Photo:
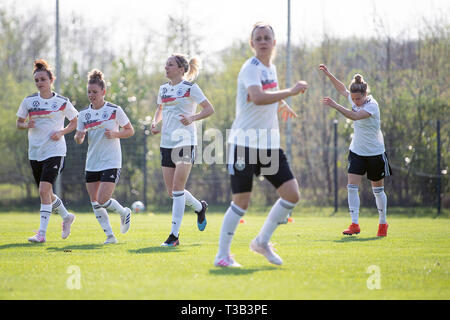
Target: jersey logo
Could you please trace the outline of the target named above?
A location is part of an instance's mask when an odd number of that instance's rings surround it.
[[[51,117],[53,112],[54,113],[59,111],[63,111],[66,107],[66,103],[65,102],[62,106],[55,110],[51,110],[41,109],[36,107],[30,110],[29,112],[29,116],[32,117]],[[37,101],[38,102],[38,106],[39,106],[39,102]]]
[[[108,113],[106,112],[105,111],[102,115],[103,121],[95,120],[91,120],[91,121],[87,119],[88,116],[86,115],[85,117],[87,121],[84,124],[84,126],[87,130],[98,129],[101,124],[106,121],[113,120],[116,118],[116,111],[114,110],[108,118]],[[90,118],[91,118],[90,114],[89,117]]]
[[[272,89],[277,87],[277,82],[274,80],[263,80],[262,82],[262,86],[263,90],[265,90]]]

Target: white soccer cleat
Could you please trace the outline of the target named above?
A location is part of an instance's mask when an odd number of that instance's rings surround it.
[[[120,229],[123,234],[127,232],[128,231],[130,227],[131,217],[131,211],[130,209],[126,207],[123,214],[122,213],[120,217],[121,221],[121,225]]]
[[[114,235],[110,235],[110,237],[109,235],[104,243],[105,244],[113,244],[117,243],[117,240],[115,236]]]
[[[214,266],[219,267],[224,267],[237,268],[242,267],[241,264],[237,263],[233,258],[233,256],[229,256],[222,258],[216,257],[214,262]]]
[[[41,234],[38,230],[35,235],[29,238],[28,239],[29,242],[34,243],[45,243],[46,241],[46,240],[45,236],[41,235]]]
[[[71,232],[71,226],[75,219],[75,215],[70,213],[68,214],[68,218],[63,220],[62,225],[62,239],[67,239]]]
[[[270,243],[259,243],[257,239],[258,238],[256,238],[251,241],[250,245],[250,249],[255,252],[260,254],[266,257],[267,260],[271,263],[277,265],[281,265],[283,262],[281,258],[273,251],[273,245]]]

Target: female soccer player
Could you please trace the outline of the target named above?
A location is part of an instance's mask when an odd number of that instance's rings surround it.
[[[64,136],[75,129],[78,112],[67,98],[59,95],[51,90],[55,78],[49,65],[45,60],[35,60],[33,73],[35,84],[39,92],[26,97],[22,102],[17,113],[18,118],[16,124],[18,129],[28,129],[28,139],[29,143],[28,154],[34,178],[38,187],[41,202],[40,213],[40,227],[36,234],[28,239],[32,243],[44,243],[46,239],[46,232],[52,210],[56,212],[63,218],[62,229],[62,238],[66,239],[70,234],[71,226],[75,218],[73,214],[68,212],[63,203],[53,192],[53,185],[58,175],[63,169],[67,149]],[[70,121],[67,127],[63,127],[65,118]]]
[[[207,209],[207,202],[196,199],[185,187],[191,169],[195,159],[195,152],[197,141],[195,121],[206,118],[214,113],[214,109],[198,85],[192,82],[198,76],[198,61],[195,57],[189,60],[184,54],[174,54],[168,58],[165,68],[167,77],[169,81],[160,87],[157,100],[158,107],[151,125],[151,131],[154,135],[161,131],[160,154],[163,176],[168,194],[173,199],[172,212],[172,222],[171,233],[162,246],[179,246],[179,233],[186,205],[192,207],[197,215],[197,225],[200,232],[205,229],[207,222],[205,214]],[[196,113],[197,104],[203,108],[200,112]],[[162,119],[162,126],[161,130],[156,127]]]
[[[109,221],[109,217],[106,209],[119,213],[121,221],[121,232],[125,233],[130,229],[131,210],[112,198],[115,187],[119,180],[122,162],[120,139],[128,138],[134,135],[134,129],[122,108],[109,102],[105,101],[106,84],[101,71],[94,69],[88,75],[88,84],[87,88],[90,105],[81,111],[78,118],[77,130],[74,138],[77,144],[82,144],[88,132],[88,148],[85,171],[86,186],[95,215],[107,237],[105,244],[112,244],[117,242]]]
[[[278,84],[276,67],[272,62],[273,54],[276,43],[273,28],[267,23],[256,23],[251,33],[250,44],[256,55],[247,60],[242,67],[238,76],[236,107],[236,117],[232,125],[228,141],[229,147],[228,169],[231,177],[232,201],[230,206],[225,213],[219,239],[219,249],[214,262],[214,266],[229,267],[241,267],[230,255],[231,241],[240,220],[247,210],[250,201],[253,181],[253,176],[262,175],[273,185],[280,197],[272,207],[264,224],[258,235],[250,244],[250,249],[255,252],[264,255],[270,263],[281,265],[283,260],[272,250],[272,246],[269,242],[277,226],[287,218],[299,201],[299,191],[297,181],[292,173],[284,152],[280,147],[280,134],[279,130],[277,112],[281,111],[283,120],[297,117],[296,113],[285,103],[283,99],[305,92],[308,86],[306,82],[300,80],[291,88],[280,90]]]
[[[360,201],[358,191],[359,185],[363,175],[367,173],[367,177],[371,182],[373,192],[379,214],[379,225],[377,236],[387,236],[388,225],[386,221],[387,199],[384,189],[384,178],[393,174],[385,151],[384,140],[380,127],[380,110],[377,102],[371,95],[367,95],[369,91],[368,85],[360,74],[356,74],[347,91],[346,86],[332,74],[325,65],[321,64],[319,68],[331,81],[333,85],[340,94],[346,97],[352,106],[350,110],[338,104],[332,99],[328,97],[323,99],[323,103],[328,106],[335,109],[349,119],[354,121],[354,134],[349,149],[348,162],[349,160],[348,175],[348,203],[352,222],[348,229],[344,230],[343,234],[347,235],[360,234],[359,219],[359,211]]]

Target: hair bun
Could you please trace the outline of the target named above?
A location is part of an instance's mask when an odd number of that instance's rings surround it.
[[[88,80],[98,80],[102,81],[103,79],[103,74],[100,70],[96,69],[93,69],[88,75]]]
[[[364,81],[362,75],[358,74],[357,73],[354,77],[354,79],[355,83],[360,84],[364,83]]]

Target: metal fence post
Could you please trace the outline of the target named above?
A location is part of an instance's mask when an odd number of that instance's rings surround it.
[[[338,121],[336,118],[333,122],[334,130],[334,212],[336,213],[338,210],[338,170],[337,166],[338,154],[338,142],[337,129]]]
[[[440,120],[437,120],[437,176],[438,174],[437,181],[437,214],[439,215],[441,211],[441,181],[442,175],[440,166],[441,158],[441,149],[440,128]]]

